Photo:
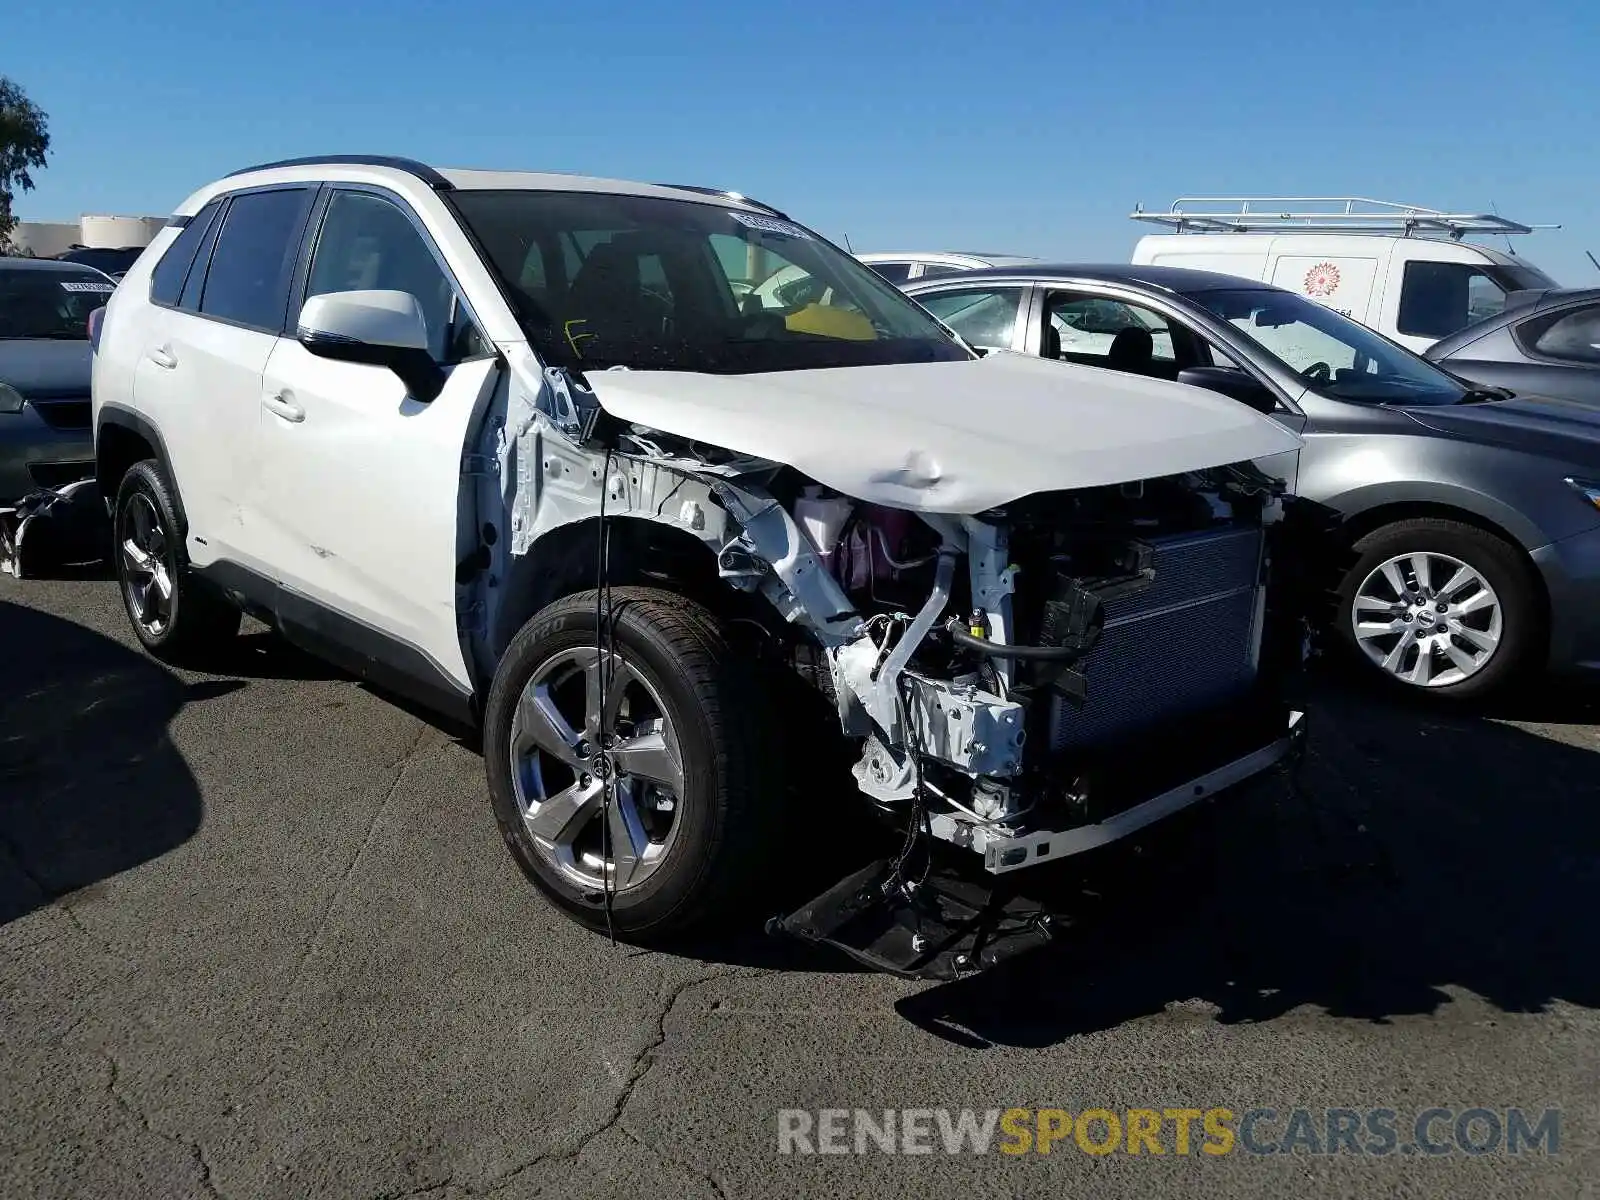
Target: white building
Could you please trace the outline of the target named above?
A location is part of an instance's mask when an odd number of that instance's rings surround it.
[[[10,238],[14,252],[35,257],[53,257],[75,247],[109,248],[115,249],[147,246],[167,221],[165,216],[136,216],[85,214],[75,222],[61,223],[56,222],[22,221],[15,226]]]

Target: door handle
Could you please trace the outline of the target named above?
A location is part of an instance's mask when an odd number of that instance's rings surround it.
[[[153,348],[148,351],[148,357],[156,365],[165,369],[174,369],[177,365],[177,360],[168,347],[162,346]]]
[[[265,396],[263,402],[268,409],[280,417],[292,423],[298,423],[303,421],[305,417],[305,409],[291,400],[288,392],[279,392]]]

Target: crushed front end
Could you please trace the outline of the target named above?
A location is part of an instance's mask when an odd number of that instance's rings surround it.
[[[860,635],[828,647],[834,696],[844,731],[863,747],[854,773],[861,792],[907,830],[907,852],[877,872],[847,881],[777,926],[840,947],[877,966],[914,975],[954,975],[993,964],[1000,946],[980,928],[987,916],[1001,929],[1015,887],[996,879],[990,899],[975,901],[970,887],[919,902],[913,893],[930,879],[926,861],[912,869],[915,839],[945,844],[944,864],[970,864],[993,878],[1098,848],[1298,758],[1306,726],[1295,700],[1307,633],[1292,581],[1283,486],[1247,462],[1215,469],[1094,489],[1036,495],[972,517],[945,517],[860,506],[811,488],[795,507],[827,570],[865,620]],[[1023,944],[1037,944],[1045,927],[1036,921],[1017,932]]]

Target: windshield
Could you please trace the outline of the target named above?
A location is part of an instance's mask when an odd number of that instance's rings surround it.
[[[776,217],[693,201],[603,193],[465,190],[449,198],[485,252],[534,347],[546,361],[582,371],[618,366],[727,374],[971,358],[970,353],[906,296],[859,262],[801,227]]]
[[[115,286],[111,281],[96,273],[26,268],[0,268],[0,340],[39,339],[86,340],[88,314],[106,303]]]
[[[1189,298],[1231,323],[1320,394],[1343,401],[1405,405],[1438,405],[1458,403],[1467,389],[1453,377],[1367,327],[1324,306],[1287,292],[1244,288],[1190,293]]]

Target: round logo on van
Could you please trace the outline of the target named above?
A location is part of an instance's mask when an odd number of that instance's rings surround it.
[[[1314,266],[1307,272],[1304,282],[1304,291],[1308,296],[1321,298],[1331,295],[1338,289],[1341,277],[1338,267],[1330,262],[1321,262]]]

